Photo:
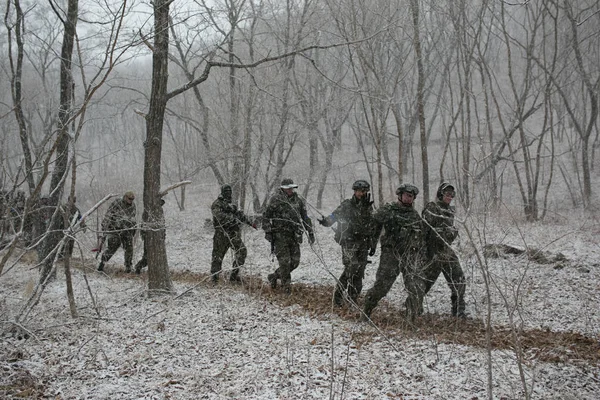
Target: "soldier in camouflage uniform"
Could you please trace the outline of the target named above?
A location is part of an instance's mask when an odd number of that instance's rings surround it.
[[[444,182],[439,187],[436,195],[437,201],[428,203],[424,209],[422,215],[426,223],[427,260],[428,264],[424,271],[425,288],[426,295],[442,272],[451,291],[452,315],[462,318],[466,318],[464,297],[466,286],[465,277],[458,258],[451,245],[459,233],[454,226],[455,207],[450,205],[455,195],[455,189],[451,184]]]
[[[131,272],[133,252],[133,241],[136,231],[136,207],[134,203],[135,195],[132,191],[128,191],[119,199],[114,200],[109,207],[105,215],[101,224],[101,229],[104,234],[102,242],[106,241],[107,245],[106,250],[102,253],[101,261],[98,267],[98,271],[103,271],[105,265],[120,247],[123,247],[125,254],[125,272]]]
[[[265,237],[271,244],[279,264],[279,268],[273,273],[268,275],[268,280],[272,288],[276,289],[278,279],[280,279],[285,293],[291,293],[291,272],[298,267],[301,255],[300,248],[304,230],[308,233],[310,245],[314,243],[315,239],[312,227],[312,222],[307,213],[304,201],[293,190],[298,187],[291,179],[284,179],[281,184],[280,189],[269,201],[268,205],[263,215],[263,227],[265,231]]]
[[[230,281],[239,283],[241,280],[239,276],[239,270],[244,264],[247,254],[247,250],[241,238],[241,224],[245,223],[256,229],[256,225],[240,210],[238,210],[236,205],[232,203],[232,189],[230,185],[226,184],[221,187],[221,193],[211,206],[211,210],[213,218],[213,224],[215,231],[213,239],[213,246],[211,266],[211,278],[214,283],[218,282],[224,256],[231,247],[234,252],[234,258],[232,271],[230,275]]]
[[[423,220],[413,206],[413,202],[419,191],[414,185],[406,183],[401,185],[397,190],[398,202],[389,203],[378,209],[374,215],[376,237],[384,230],[381,240],[381,249],[380,264],[376,274],[376,281],[365,297],[364,312],[360,319],[366,320],[382,298],[388,293],[400,272],[403,276],[404,283],[408,296],[405,303],[407,315],[411,320],[421,313],[424,289],[422,279],[420,275],[422,271],[424,244]]]
[[[354,195],[349,199],[344,200],[330,215],[318,220],[321,225],[328,227],[336,223],[335,238],[342,248],[342,259],[344,270],[338,281],[334,296],[335,305],[341,306],[345,291],[350,299],[355,304],[362,289],[365,269],[368,255],[374,255],[377,240],[373,240],[373,209],[369,194],[370,184],[364,180],[357,180],[353,185]]]

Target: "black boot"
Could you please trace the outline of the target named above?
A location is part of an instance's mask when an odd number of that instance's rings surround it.
[[[234,270],[231,274],[229,279],[231,283],[237,284],[241,284],[242,282],[241,278],[239,277],[238,270]]]
[[[101,272],[104,271],[104,265],[105,265],[103,261],[102,260],[98,266],[97,270]]]
[[[141,260],[136,263],[135,269],[135,273],[139,275],[145,264],[145,260],[143,257]]]
[[[373,310],[376,306],[376,302],[375,304],[370,298],[368,294],[365,296],[365,300],[363,310],[360,316],[360,321],[363,322],[371,322],[370,317]]]
[[[277,287],[277,280],[278,278],[276,273],[272,273],[267,276],[267,278],[269,282],[272,289],[276,289]]]

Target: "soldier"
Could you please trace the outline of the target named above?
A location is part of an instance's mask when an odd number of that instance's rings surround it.
[[[437,201],[428,203],[424,209],[422,215],[426,223],[426,230],[427,256],[428,264],[424,272],[425,295],[426,295],[442,272],[451,291],[451,312],[454,317],[466,318],[464,294],[465,295],[466,284],[464,274],[457,256],[451,246],[458,234],[458,230],[454,226],[455,207],[450,205],[455,195],[455,188],[447,182],[443,182],[439,187],[436,195]]]
[[[101,243],[107,242],[107,249],[102,253],[101,261],[98,267],[98,271],[103,271],[105,264],[122,245],[125,253],[125,272],[131,272],[133,252],[133,241],[136,231],[136,207],[134,203],[135,195],[132,191],[127,191],[122,198],[114,200],[109,207],[101,224],[101,228],[104,235],[101,239]]]
[[[370,184],[364,180],[357,180],[352,186],[354,193],[352,198],[344,200],[330,215],[318,220],[321,225],[328,227],[336,223],[335,234],[335,240],[342,246],[342,262],[344,266],[344,270],[336,286],[334,297],[335,304],[341,306],[345,291],[350,299],[355,304],[362,289],[365,269],[368,259],[368,255],[374,255],[377,241],[373,237],[373,203],[370,199]]]
[[[301,255],[300,248],[304,230],[308,233],[310,245],[314,243],[315,239],[312,227],[312,222],[307,214],[305,202],[295,193],[294,189],[298,187],[291,179],[287,178],[282,181],[279,191],[270,199],[263,216],[263,227],[265,231],[265,238],[270,242],[279,264],[279,268],[268,276],[268,280],[272,288],[276,289],[279,278],[284,290],[288,295],[291,291],[291,272],[298,267]]]
[[[241,224],[245,223],[256,229],[256,224],[251,221],[236,205],[232,203],[232,189],[230,185],[226,184],[221,187],[221,193],[216,200],[212,203],[211,210],[213,218],[213,224],[215,231],[213,238],[213,246],[211,266],[211,276],[213,283],[217,283],[219,279],[219,275],[222,268],[222,262],[225,255],[229,248],[233,248],[234,258],[232,269],[230,276],[230,282],[240,283],[239,270],[244,264],[247,254],[247,250],[241,238]]]
[[[408,294],[405,304],[408,317],[412,320],[422,311],[423,283],[420,277],[424,246],[423,221],[420,215],[413,207],[413,203],[418,193],[418,188],[411,184],[403,183],[396,191],[399,201],[386,204],[375,212],[374,216],[375,224],[375,237],[379,237],[382,229],[385,229],[381,241],[381,249],[380,264],[376,274],[376,280],[373,286],[366,294],[364,305],[364,313],[360,318],[366,321],[378,303],[390,290],[398,275],[402,272],[405,288]]]

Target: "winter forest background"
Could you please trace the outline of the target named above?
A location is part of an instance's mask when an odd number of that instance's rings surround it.
[[[375,207],[394,199],[395,188],[402,182],[413,182],[421,189],[416,208],[433,199],[438,184],[445,179],[456,184],[461,257],[474,262],[487,296],[494,286],[494,268],[507,268],[490,261],[489,246],[510,245],[524,251],[525,267],[513,276],[514,290],[500,320],[510,326],[517,341],[523,326],[541,327],[532,315],[514,321],[533,254],[548,251],[553,263],[566,255],[571,265],[590,274],[572,288],[585,291],[586,323],[562,326],[592,339],[598,339],[598,296],[597,264],[598,200],[594,193],[598,179],[600,63],[600,1],[405,0],[387,1],[320,0],[294,1],[258,0],[176,1],[0,0],[4,14],[0,38],[0,144],[2,208],[0,287],[8,282],[18,269],[36,282],[16,304],[18,312],[6,304],[1,317],[11,329],[26,327],[54,283],[57,268],[67,273],[65,283],[71,316],[82,314],[71,274],[94,266],[95,230],[106,208],[105,197],[135,191],[140,227],[149,227],[146,247],[150,264],[144,286],[150,293],[177,293],[182,290],[173,275],[201,262],[207,267],[210,256],[210,233],[198,244],[185,238],[197,240],[210,213],[208,208],[225,182],[234,186],[234,201],[249,214],[257,215],[285,176],[294,178],[314,220],[350,196],[350,186],[355,179],[370,180]],[[55,212],[47,227],[29,246],[23,244],[26,216],[35,214],[43,199],[49,207],[68,203],[73,194],[89,228],[71,227],[80,246],[72,261],[56,259],[65,240],[63,216]],[[513,397],[535,397],[518,348],[515,352],[521,374]],[[10,215],[10,201],[22,191],[27,200],[18,219]],[[324,258],[339,259],[335,244],[327,245],[327,231],[321,231]],[[491,311],[484,306],[471,312],[489,327]],[[484,377],[486,396],[493,397],[492,373]],[[600,349],[589,347],[596,358],[587,365],[598,366]],[[597,370],[588,385],[599,388]],[[550,286],[540,295],[554,298]],[[171,185],[191,181],[165,193]],[[162,237],[166,224],[168,243]],[[313,253],[315,264],[323,258]],[[325,283],[311,276],[311,283]]]

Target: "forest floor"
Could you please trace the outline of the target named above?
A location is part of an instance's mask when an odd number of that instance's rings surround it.
[[[424,315],[412,323],[403,318],[404,289],[400,278],[372,315],[372,324],[358,322],[362,296],[357,305],[332,306],[333,279],[341,273],[339,249],[328,230],[317,226],[317,244],[302,244],[302,265],[294,272],[291,296],[270,288],[265,277],[275,266],[261,232],[246,230],[244,238],[249,251],[241,285],[229,284],[226,279],[231,258],[225,259],[222,283],[213,286],[208,275],[212,233],[189,222],[194,210],[169,214],[168,251],[174,295],[148,296],[146,271],[139,275],[123,273],[121,251],[108,265],[105,273],[97,273],[92,257],[73,258],[73,279],[78,318],[71,318],[62,266],[58,264],[58,277],[47,286],[39,303],[23,316],[23,307],[35,288],[37,276],[34,260],[25,258],[5,269],[0,278],[0,398],[111,399],[218,399],[233,398],[256,399],[485,399],[596,399],[600,397],[600,257],[596,224],[579,223],[513,225],[499,222],[487,229],[484,243],[462,241],[456,244],[468,282],[468,320],[449,317],[449,293],[442,276],[427,297]],[[377,253],[365,276],[365,290],[372,285],[378,261]],[[94,248],[94,237],[81,239],[83,249]]]

